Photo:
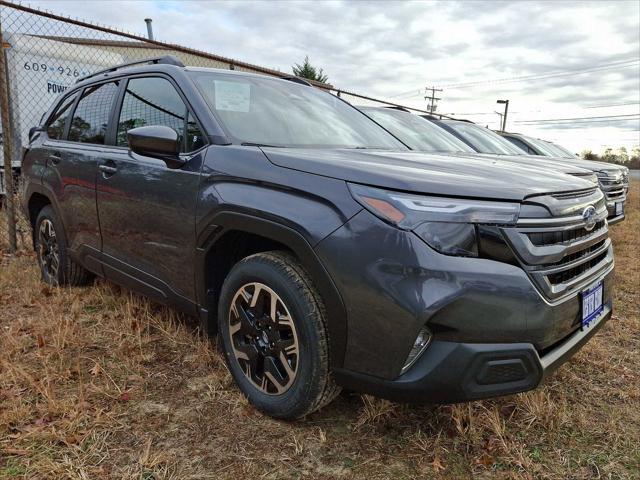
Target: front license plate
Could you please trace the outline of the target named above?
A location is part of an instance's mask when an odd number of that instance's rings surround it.
[[[623,206],[623,202],[617,202],[615,205],[615,215],[617,216],[622,215],[624,210]]]
[[[603,296],[603,282],[599,281],[598,283],[581,293],[582,303],[582,326],[584,327],[589,325],[603,310],[603,304],[602,300]]]

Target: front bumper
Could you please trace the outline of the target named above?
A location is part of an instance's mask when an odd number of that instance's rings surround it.
[[[348,389],[369,383],[402,389],[411,384],[422,392],[418,397],[435,395],[432,391],[443,390],[443,398],[458,398],[450,392],[460,388],[462,374],[468,367],[467,363],[484,344],[486,351],[492,352],[497,344],[502,349],[527,351],[527,371],[535,372],[535,382],[529,380],[521,388],[525,390],[536,385],[542,374],[535,369],[542,361],[539,355],[546,354],[580,329],[581,305],[578,292],[597,279],[588,278],[569,293],[553,300],[546,298],[523,268],[505,261],[447,256],[433,250],[414,234],[389,226],[364,210],[316,246],[316,251],[338,288],[347,310],[347,339],[344,360],[336,374]],[[400,373],[418,333],[426,325],[433,334],[433,342],[415,364],[404,374]],[[613,263],[597,277],[604,281],[603,302],[610,313],[613,281]],[[440,371],[432,376],[429,371]],[[450,387],[444,388],[445,379]]]
[[[385,380],[375,377],[342,370],[335,371],[336,382],[358,391],[398,401],[441,403],[455,403],[523,392],[536,388],[539,384],[583,346],[611,317],[611,307],[609,303],[598,318],[588,327],[576,331],[557,345],[540,355],[532,344],[524,343],[501,344],[434,342],[409,371],[395,380]]]

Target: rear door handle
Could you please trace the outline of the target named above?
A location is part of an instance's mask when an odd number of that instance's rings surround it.
[[[117,168],[113,166],[105,165],[100,165],[99,168],[99,170],[103,172],[106,175],[112,175],[116,173],[117,173]]]

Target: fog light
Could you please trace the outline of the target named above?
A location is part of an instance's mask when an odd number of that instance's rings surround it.
[[[406,372],[418,359],[426,349],[430,343],[432,338],[431,332],[424,326],[420,331],[408,356],[404,366],[401,371],[401,374]]]

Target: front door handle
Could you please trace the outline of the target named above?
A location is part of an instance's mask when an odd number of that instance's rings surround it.
[[[52,165],[57,165],[61,162],[62,158],[60,154],[58,153],[53,153],[48,156],[48,160],[50,161]]]
[[[98,169],[106,175],[104,176],[109,176],[114,174],[117,173],[117,168],[113,166],[105,165],[100,165]]]

